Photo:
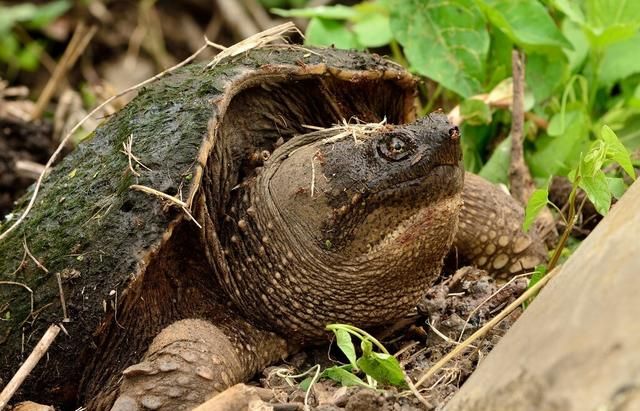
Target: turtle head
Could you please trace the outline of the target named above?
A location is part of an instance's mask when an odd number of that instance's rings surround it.
[[[298,137],[283,147],[268,165],[275,168],[269,178],[269,194],[273,203],[289,224],[299,226],[306,245],[318,248],[324,253],[338,255],[353,260],[372,260],[381,256],[388,262],[390,254],[413,254],[413,248],[418,247],[421,239],[443,243],[455,229],[434,233],[428,232],[441,226],[442,220],[453,222],[457,219],[458,207],[454,206],[462,189],[464,173],[460,165],[461,155],[458,128],[450,124],[443,114],[433,114],[414,123],[397,126],[381,126],[371,131],[359,132],[357,127],[352,130],[331,130]],[[447,215],[436,215],[440,206],[445,206]]]
[[[362,327],[375,326],[401,318],[424,294],[440,273],[442,262],[452,243],[457,226],[464,172],[460,164],[461,154],[458,129],[450,124],[443,114],[433,114],[414,123],[396,126],[381,126],[364,133],[338,129],[320,131],[295,137],[276,149],[252,183],[249,195],[245,196],[260,244],[251,247],[239,243],[244,250],[259,249],[246,260],[257,261],[260,289],[265,290],[259,300],[240,292],[238,305],[247,307],[247,314],[267,320],[281,332],[296,331],[307,337],[319,336],[328,322],[349,322]]]

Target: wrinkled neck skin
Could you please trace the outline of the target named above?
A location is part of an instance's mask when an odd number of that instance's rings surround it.
[[[303,342],[324,339],[326,324],[341,322],[366,328],[396,321],[412,309],[440,273],[442,262],[452,243],[457,225],[463,174],[458,164],[460,158],[456,128],[453,145],[448,143],[452,129],[443,119],[413,126],[389,127],[382,132],[367,136],[334,138],[336,132],[319,132],[295,137],[276,150],[255,175],[245,179],[233,194],[223,220],[220,240],[226,262],[216,269],[220,282],[236,306],[256,323]]]

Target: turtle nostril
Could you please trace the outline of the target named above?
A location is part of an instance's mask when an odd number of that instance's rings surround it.
[[[448,132],[449,135],[453,141],[458,141],[460,137],[460,133],[458,128],[457,126],[453,126],[455,127],[450,128]]]

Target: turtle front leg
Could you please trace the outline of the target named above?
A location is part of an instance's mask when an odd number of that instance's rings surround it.
[[[124,380],[120,388],[120,393],[111,410],[116,411],[152,410],[190,410],[214,395],[238,383],[246,380],[269,364],[288,355],[286,341],[272,333],[260,330],[241,320],[236,324],[226,324],[218,327],[207,321],[196,319],[188,319],[175,322],[161,331],[154,339],[141,362],[123,370]]]
[[[533,227],[527,234],[521,229],[525,210],[513,198],[497,186],[471,173],[466,173],[462,197],[464,203],[460,214],[457,234],[453,244],[459,256],[473,265],[486,270],[493,275],[505,277],[532,269],[537,265],[546,261],[547,251],[543,241]]]

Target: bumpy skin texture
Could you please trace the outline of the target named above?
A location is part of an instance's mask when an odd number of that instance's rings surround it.
[[[454,251],[458,250],[463,262],[483,269],[497,277],[507,278],[519,273],[533,270],[535,266],[544,262],[546,257],[546,249],[542,240],[534,228],[527,233],[522,232],[523,209],[512,197],[499,187],[471,173],[466,173],[463,194],[463,204],[454,245]]]

